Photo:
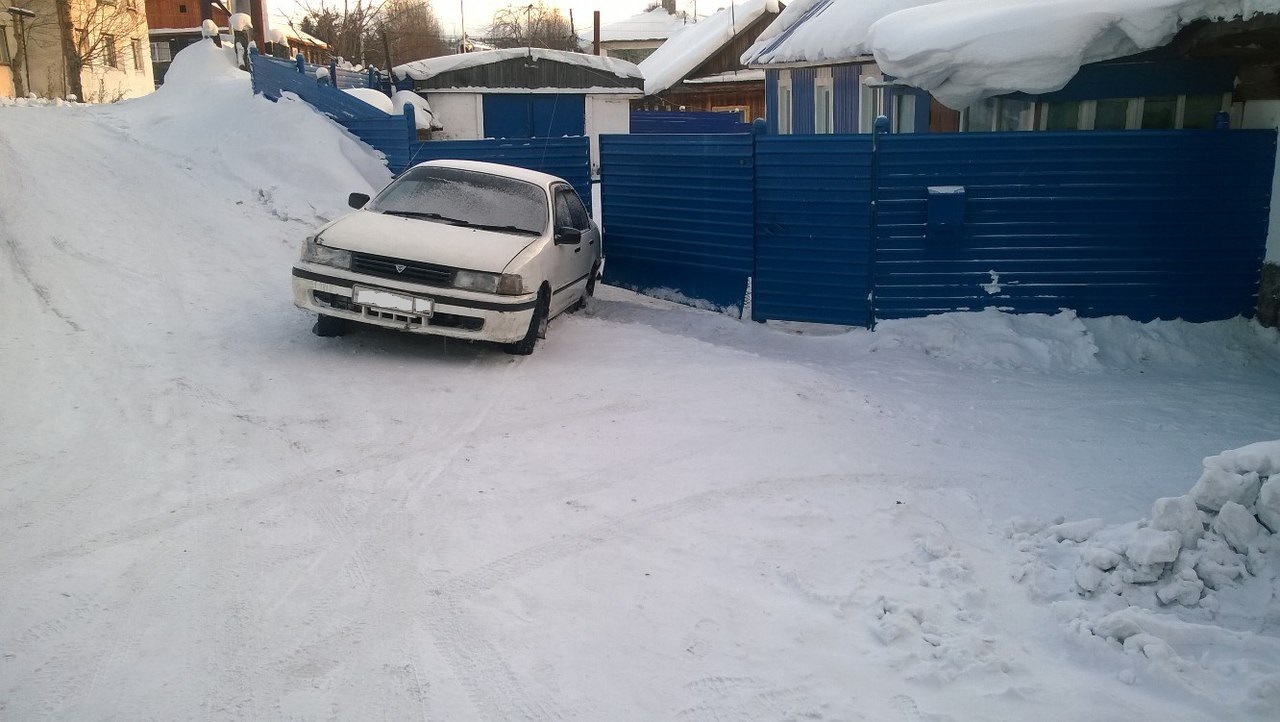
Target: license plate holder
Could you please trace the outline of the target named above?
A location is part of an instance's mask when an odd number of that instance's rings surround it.
[[[416,297],[411,295],[378,289],[357,286],[353,289],[355,303],[384,310],[430,317],[435,309],[433,299]]]

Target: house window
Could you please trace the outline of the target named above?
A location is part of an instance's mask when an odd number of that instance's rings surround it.
[[[961,127],[964,132],[987,132],[992,130],[995,122],[997,101],[993,98],[989,98],[970,106],[964,110]]]
[[[867,83],[872,81],[879,82],[881,78],[874,76],[865,76],[860,86],[859,97],[859,133],[872,133],[874,129],[874,122],[879,113],[879,100],[882,90]]]
[[[170,45],[168,41],[163,41],[159,42],[151,42],[150,44],[152,63],[167,63],[172,61],[172,57]]]
[[[815,80],[814,102],[815,134],[828,134],[834,132],[833,101],[833,84],[831,72],[831,68],[818,68]]]
[[[1018,131],[1034,129],[1035,109],[1036,105],[1035,101],[1006,98],[989,98],[964,110],[962,121],[962,129],[969,132],[1002,131]]]
[[[142,44],[140,40],[135,38],[130,40],[131,48],[131,52],[133,60],[133,66],[135,71],[143,71],[143,59]]]
[[[901,133],[915,133],[916,96],[912,94],[901,93],[894,96],[894,132]]]
[[[11,63],[11,58],[8,45],[6,26],[0,24],[0,64],[4,64],[6,65]]]
[[[1129,127],[1129,122],[1131,99],[1100,99],[1095,102],[1095,110],[1093,116],[1092,129],[1105,130],[1121,130]]]
[[[1159,96],[1142,99],[1141,122],[1141,129],[1174,129],[1177,125],[1178,96]]]
[[[115,36],[110,34],[102,34],[103,53],[103,57],[107,65],[111,67],[118,67],[118,61],[115,40]]]
[[[187,13],[187,6],[184,4],[179,4],[178,9],[179,7],[179,13]]]
[[[1055,131],[1065,131],[1078,130],[1085,127],[1082,123],[1082,103],[1078,101],[1045,103],[1042,110],[1041,129]]]
[[[1206,95],[1204,96],[1183,96],[1182,120],[1180,127],[1190,129],[1213,129],[1216,114],[1224,108],[1224,97],[1219,95]]]
[[[778,117],[777,130],[778,134],[790,134],[792,130],[792,118],[793,112],[791,79],[789,70],[782,70],[779,75],[778,96]]]

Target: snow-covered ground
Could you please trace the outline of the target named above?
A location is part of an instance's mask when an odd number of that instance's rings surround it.
[[[372,330],[333,340],[311,336],[309,317],[292,307],[288,270],[308,229],[342,211],[347,192],[372,190],[389,178],[365,149],[300,103],[264,101],[206,45],[181,53],[158,94],[113,106],[0,107],[0,609],[0,717],[8,719],[277,718],[408,719],[1273,720],[1280,708],[1280,629],[1275,536],[1249,519],[1274,522],[1276,449],[1219,452],[1280,437],[1280,334],[1243,320],[1199,325],[980,313],[883,323],[876,332],[751,323],[606,288],[585,313],[557,320],[533,357],[514,358],[488,348]]]

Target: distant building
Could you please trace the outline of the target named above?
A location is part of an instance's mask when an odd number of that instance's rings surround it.
[[[612,57],[638,64],[647,58],[671,36],[693,20],[687,13],[676,13],[675,0],[664,0],[652,5],[644,12],[601,27],[601,56]],[[580,37],[582,48],[588,52],[593,52],[594,32]]]
[[[144,95],[153,90],[151,66],[147,45],[148,23],[138,0],[97,0],[87,3],[70,3],[70,18],[60,18],[56,0],[27,0],[20,5],[13,0],[0,0],[0,95],[12,96],[33,94],[49,98],[67,98],[79,83],[81,100],[87,102],[106,102]],[[25,29],[25,41],[17,35],[19,25]]]

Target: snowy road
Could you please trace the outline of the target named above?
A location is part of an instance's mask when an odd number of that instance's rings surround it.
[[[301,106],[251,99],[231,74],[185,95],[177,72],[172,92],[109,108],[0,108],[0,506],[0,717],[16,719],[260,718],[1029,720],[1266,718],[1257,701],[1211,687],[1211,675],[1168,675],[1104,645],[1074,641],[1052,606],[1035,602],[1014,572],[1028,561],[1005,534],[1009,517],[1139,519],[1157,497],[1185,494],[1207,454],[1280,435],[1280,343],[1245,322],[1134,337],[1137,326],[1061,318],[1014,322],[993,314],[966,331],[943,323],[887,324],[880,333],[797,334],[606,289],[586,313],[557,320],[532,358],[514,358],[488,348],[369,330],[336,340],[312,337],[307,317],[292,307],[288,274],[303,235],[340,209],[345,194],[386,180],[359,148]],[[1272,641],[1280,632],[1264,608],[1237,629]],[[195,97],[213,111],[183,116]]]

